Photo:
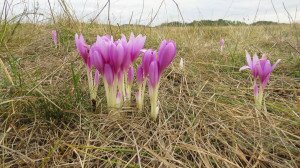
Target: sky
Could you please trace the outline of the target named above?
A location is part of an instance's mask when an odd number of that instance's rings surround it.
[[[300,11],[296,12],[299,7],[300,9],[300,0],[111,0],[110,7],[110,19],[112,24],[120,24],[135,23],[154,26],[165,22],[178,21],[192,22],[194,20],[202,20],[206,19],[213,20],[222,19],[243,21],[247,23],[251,23],[255,21],[264,20],[288,23],[291,21],[300,22]],[[106,4],[107,0],[66,0],[67,4],[71,9],[71,11],[80,21],[89,21],[95,18],[102,8]],[[34,19],[38,22],[50,20],[50,13],[48,0],[7,0],[12,3],[13,9],[9,13],[11,18],[23,11],[25,7],[32,13],[36,7],[37,12],[44,15]],[[51,6],[54,11],[54,15],[58,16],[64,13],[58,0],[49,0]],[[106,7],[96,19],[97,22],[104,23],[108,23],[108,8]],[[181,17],[180,13],[174,1],[177,3],[183,17]],[[3,2],[0,2],[0,10],[2,10]],[[32,15],[28,19],[33,19]]]

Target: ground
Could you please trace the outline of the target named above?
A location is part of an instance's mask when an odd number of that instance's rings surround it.
[[[51,25],[17,24],[2,26],[1,35],[0,57],[4,64],[0,70],[0,160],[3,167],[296,167],[300,165],[300,102],[299,98],[300,58],[300,25],[246,26],[235,26],[213,27],[206,26],[188,27],[168,27],[115,26],[75,23],[68,21],[60,21]],[[163,75],[159,90],[160,112],[156,122],[149,120],[149,100],[147,96],[144,110],[139,112],[134,105],[134,101],[116,113],[107,108],[102,80],[100,82],[97,100],[97,109],[93,113],[88,93],[86,73],[81,59],[75,49],[74,33],[83,33],[89,45],[95,41],[96,35],[112,34],[116,39],[123,33],[128,36],[132,32],[147,35],[146,48],[157,48],[162,39],[173,39],[177,46],[177,55],[173,63]],[[263,110],[256,110],[254,105],[251,74],[246,71],[239,72],[239,68],[246,64],[245,50],[252,54],[266,53],[273,64],[278,59],[283,59],[273,73],[266,91],[265,101]],[[59,46],[55,48],[50,37],[52,29],[58,30]],[[219,42],[220,38],[225,38],[225,48],[223,53],[220,52]],[[184,59],[185,65],[183,70],[178,67],[180,58]]]

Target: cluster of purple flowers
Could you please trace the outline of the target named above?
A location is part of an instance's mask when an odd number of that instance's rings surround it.
[[[106,94],[106,98],[108,107],[117,108],[122,107],[123,103],[131,100],[131,92],[135,74],[134,71],[134,62],[139,58],[137,57],[142,56],[141,63],[136,69],[136,80],[138,88],[135,96],[138,109],[142,111],[146,86],[148,85],[150,101],[151,103],[151,118],[155,120],[157,117],[159,109],[158,102],[158,92],[161,75],[174,59],[176,55],[176,44],[171,40],[163,40],[160,45],[158,51],[151,49],[144,49],[144,45],[147,37],[141,35],[135,36],[132,32],[129,39],[127,39],[123,34],[120,39],[114,40],[112,36],[108,35],[101,36],[97,36],[96,42],[91,45],[87,45],[82,35],[75,34],[75,42],[77,50],[86,66],[88,81],[90,96],[93,101],[96,99],[100,76],[102,76]],[[270,60],[268,60],[266,54],[262,55],[260,60],[256,54],[252,58],[246,50],[246,56],[247,64],[239,69],[242,70],[249,69],[253,77],[253,89],[256,108],[261,109],[265,89],[269,81],[272,72],[281,60],[277,60],[275,64],[271,65]],[[55,30],[51,32],[54,45],[57,46],[57,33]],[[220,39],[221,52],[223,51],[225,40]],[[182,70],[184,65],[182,57],[179,65]],[[95,70],[93,76],[93,68]]]
[[[138,88],[136,96],[137,107],[142,110],[143,106],[144,95],[146,84],[148,84],[150,100],[151,102],[151,118],[156,119],[158,112],[157,99],[160,77],[163,72],[171,63],[174,59],[176,54],[176,46],[174,42],[165,40],[162,41],[157,52],[152,49],[143,49],[147,37],[141,35],[135,36],[132,32],[128,40],[123,34],[120,39],[114,40],[112,36],[108,35],[101,36],[97,36],[96,42],[91,45],[87,45],[82,35],[75,34],[75,41],[77,49],[83,60],[86,66],[90,93],[92,101],[96,99],[97,91],[99,83],[99,76],[102,76],[105,88],[107,103],[108,107],[117,108],[122,107],[124,101],[131,101],[131,90],[134,79],[134,63],[141,54],[142,56],[142,64],[137,66],[136,77]],[[95,75],[93,80],[92,69],[95,68]]]

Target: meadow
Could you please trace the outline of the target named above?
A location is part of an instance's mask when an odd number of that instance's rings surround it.
[[[300,24],[248,26],[186,26],[176,27],[168,26],[152,27],[128,25],[124,26],[113,26],[81,23],[62,19],[53,24],[29,24],[21,23],[1,25],[0,56],[2,63],[0,74],[0,160],[3,167],[298,167],[300,163],[300,100],[299,90],[300,70]],[[120,109],[116,117],[106,105],[103,83],[101,79],[97,97],[96,111],[93,111],[88,93],[87,79],[83,63],[75,47],[74,37],[75,33],[83,33],[88,44],[94,43],[96,35],[110,34],[117,38],[124,34],[128,37],[131,32],[148,36],[144,48],[157,48],[162,39],[173,39],[177,46],[177,56],[162,77],[159,92],[160,110],[157,121],[149,119],[149,98],[145,98],[145,108],[139,112],[133,104]],[[273,64],[278,59],[283,59],[271,75],[270,82],[266,90],[265,102],[262,110],[256,110],[254,104],[251,77],[249,72],[238,70],[246,64],[245,49],[252,55],[266,53]],[[58,47],[52,45],[51,30],[58,30]],[[219,38],[225,38],[224,52],[220,53]],[[179,58],[185,59],[184,69],[179,68]]]

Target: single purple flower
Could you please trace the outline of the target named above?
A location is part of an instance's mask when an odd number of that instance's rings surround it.
[[[111,47],[112,51],[110,52],[112,53],[111,58],[114,68],[116,74],[121,68],[121,66],[125,56],[125,53],[124,48],[121,43],[116,44],[118,45],[112,44]]]
[[[132,32],[128,41],[128,50],[131,60],[131,62],[134,62],[136,60],[140,53],[140,50],[144,47],[145,39],[146,41],[146,36],[142,36],[140,33],[139,35],[135,37],[133,33]]]
[[[129,54],[128,43],[125,35],[122,34],[120,41],[120,42],[122,45],[124,49],[124,56],[123,61],[121,67],[123,71],[127,71],[131,63],[131,59]]]
[[[221,52],[223,52],[224,48],[225,40],[222,38],[219,43],[221,48]]]
[[[225,42],[226,41],[222,38],[219,43],[221,47],[224,46]]]
[[[270,76],[270,75],[275,68],[281,60],[280,59],[276,61],[276,63],[272,66],[266,55],[264,53],[261,59],[260,60],[256,54],[255,54],[252,59],[248,52],[246,50],[246,55],[247,65],[240,68],[240,71],[247,69],[250,69],[251,73],[255,79],[256,81],[256,78],[259,78],[260,82],[264,88],[266,86],[269,80]]]
[[[171,40],[169,41],[163,40],[158,51],[158,57],[159,71],[160,75],[164,70],[165,69],[169,66],[175,57],[176,55],[176,47],[175,43]]]
[[[104,62],[102,57],[97,50],[93,50],[93,45],[91,48],[91,52],[90,56],[91,64],[102,74],[103,74],[104,68]]]
[[[58,41],[57,36],[57,31],[56,30],[52,30],[51,35],[52,35],[52,39],[55,46],[57,46]]]
[[[91,65],[89,51],[90,47],[86,44],[84,38],[82,34],[78,37],[78,34],[75,34],[75,42],[77,49],[77,50],[81,56],[84,62],[88,67],[90,69],[91,69]]]
[[[151,50],[153,49],[148,49],[145,53],[142,59],[142,65],[144,72],[144,76],[147,77],[148,75],[150,63],[155,60],[156,60],[156,55],[157,55],[156,51]]]
[[[255,101],[255,102],[257,109],[261,109],[263,98],[263,96],[264,90],[267,85],[270,78],[270,76],[272,72],[281,60],[280,59],[276,61],[276,63],[272,66],[270,62],[267,58],[266,54],[263,54],[261,59],[260,60],[256,54],[255,54],[252,60],[248,52],[246,50],[246,57],[247,63],[248,65],[241,67],[240,70],[250,69],[251,73],[253,77],[254,84],[253,86],[253,90]]]
[[[111,46],[114,45],[113,42],[112,36],[110,39],[108,35],[105,35],[101,37],[99,36],[97,36],[96,45],[97,43],[98,49],[103,58],[103,60],[105,63],[109,63],[110,61],[110,56],[112,55],[111,50]]]

